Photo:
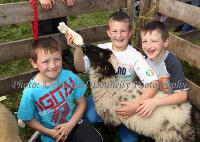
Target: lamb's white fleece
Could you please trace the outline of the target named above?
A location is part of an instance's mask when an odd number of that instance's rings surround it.
[[[116,109],[121,106],[118,105],[120,100],[136,101],[141,94],[142,90],[142,86],[127,81],[123,81],[120,77],[115,77],[117,76],[107,78],[105,77],[99,81],[101,75],[97,73],[97,71],[92,68],[90,70],[90,79],[91,89],[95,106],[98,113],[104,121],[105,123],[110,124],[117,126],[117,125],[124,124],[128,128],[140,134],[154,138],[158,142],[185,142],[192,141],[194,137],[194,131],[191,126],[191,106],[188,102],[177,105],[171,105],[158,107],[151,115],[149,118],[144,118],[137,116],[139,115],[134,115],[128,119],[124,119],[116,114]],[[159,91],[155,97],[164,97],[165,95],[163,92]]]
[[[0,142],[22,142],[19,136],[19,131],[16,119],[15,118],[12,114],[4,105],[0,103]]]

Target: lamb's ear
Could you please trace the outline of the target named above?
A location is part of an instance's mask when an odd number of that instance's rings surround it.
[[[108,61],[111,63],[115,71],[116,74],[118,70],[118,64],[117,59],[114,54],[111,54],[111,55]]]

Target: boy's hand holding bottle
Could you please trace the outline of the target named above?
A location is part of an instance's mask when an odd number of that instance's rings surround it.
[[[80,34],[77,33],[71,29],[66,25],[64,24],[66,23],[63,22],[59,23],[59,24],[58,28],[60,32],[66,35],[66,38],[69,45],[75,48],[78,46],[79,47],[81,47],[84,43],[83,44],[83,39]]]

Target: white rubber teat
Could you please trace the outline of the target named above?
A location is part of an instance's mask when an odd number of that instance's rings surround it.
[[[74,39],[74,43],[78,46],[82,46],[83,44],[83,39],[80,34],[77,33],[68,27],[64,22],[60,22],[58,27],[57,27],[61,33],[66,34],[68,31],[71,35],[72,33],[72,35]]]

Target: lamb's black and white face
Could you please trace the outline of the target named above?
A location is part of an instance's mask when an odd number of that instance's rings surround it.
[[[111,76],[116,74],[116,70],[117,62],[115,57],[112,52],[108,49],[103,49],[91,44],[85,44],[81,47],[83,48],[83,53],[89,58],[91,65],[91,67],[95,69],[99,73],[103,75],[104,76]]]

